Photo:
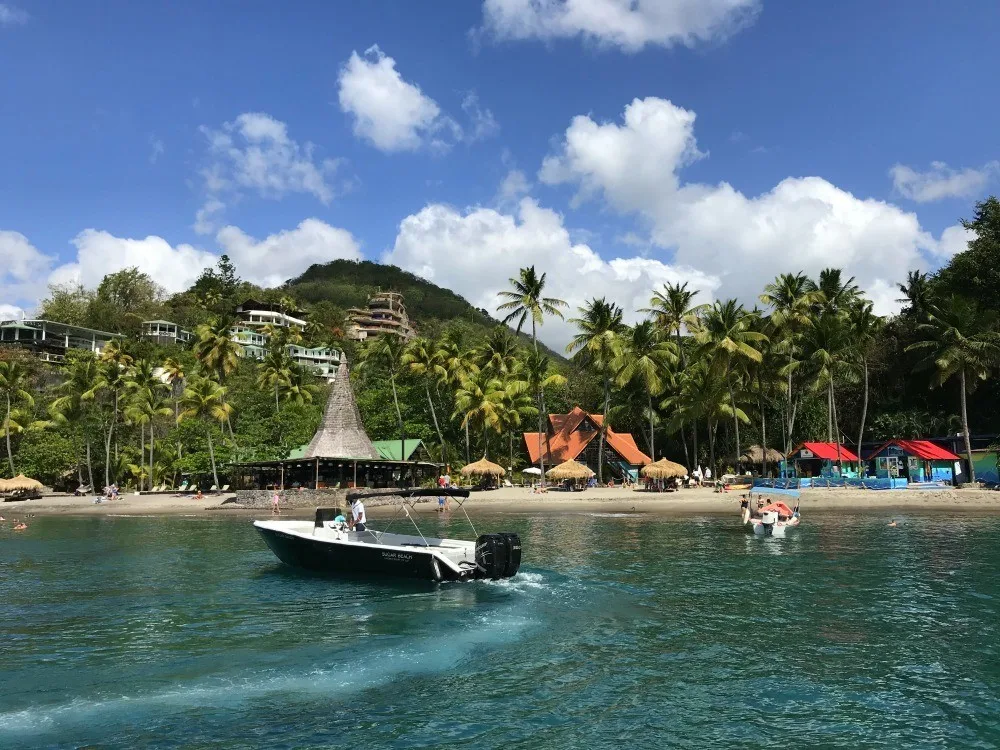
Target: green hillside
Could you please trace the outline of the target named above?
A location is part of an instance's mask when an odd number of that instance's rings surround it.
[[[401,293],[409,316],[420,335],[434,336],[446,325],[461,321],[468,325],[472,338],[478,337],[499,323],[487,310],[475,307],[460,295],[393,265],[385,265],[370,261],[336,260],[326,264],[314,264],[297,278],[289,280],[283,290],[307,307],[326,304],[335,306],[340,312],[353,307],[365,307],[369,296],[379,291],[392,291]],[[561,353],[549,350],[551,355],[560,360],[565,359]],[[527,340],[528,336],[522,333],[522,339]]]

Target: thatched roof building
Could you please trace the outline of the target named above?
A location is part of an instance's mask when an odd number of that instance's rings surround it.
[[[351,386],[348,368],[346,362],[341,362],[327,402],[321,424],[305,452],[304,458],[360,458],[381,460],[382,456],[373,444],[364,429]]]
[[[570,459],[547,471],[546,476],[551,479],[560,481],[565,480],[587,480],[594,476],[594,471],[585,465],[581,464],[574,460]]]
[[[488,460],[485,456],[481,459],[465,466],[460,470],[461,476],[503,476],[506,472],[501,466]]]
[[[752,445],[744,454],[740,456],[740,461],[745,463],[758,464],[762,463],[763,450],[760,445]],[[784,459],[784,455],[779,451],[773,448],[767,448],[767,463],[778,463]]]
[[[654,479],[681,478],[687,475],[687,469],[682,465],[668,460],[664,458],[643,467],[640,472],[642,476]]]

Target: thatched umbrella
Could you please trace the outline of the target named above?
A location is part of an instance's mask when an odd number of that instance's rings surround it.
[[[742,463],[758,464],[762,463],[762,459],[764,452],[760,445],[753,445],[739,458]],[[781,452],[773,448],[768,448],[766,454],[766,459],[768,463],[778,463],[783,460],[784,456]]]
[[[22,474],[20,474],[11,479],[5,480],[0,480],[0,492],[8,492],[20,490],[38,490],[43,488],[43,484],[37,480],[27,477]]]
[[[674,477],[680,478],[686,476],[688,472],[686,468],[682,465],[665,459],[661,459],[653,463],[645,466],[640,471],[642,476],[655,479],[664,479]]]
[[[503,476],[506,472],[501,466],[490,461],[484,457],[480,460],[465,466],[460,470],[461,476]]]
[[[589,479],[594,476],[594,472],[587,466],[570,459],[555,467],[546,472],[546,476],[550,479],[559,481],[564,480],[584,480]]]

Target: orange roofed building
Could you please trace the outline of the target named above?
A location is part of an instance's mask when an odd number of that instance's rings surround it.
[[[548,414],[547,435],[543,434],[540,441],[538,432],[524,432],[525,443],[532,464],[538,464],[540,446],[545,458],[546,469],[570,459],[574,459],[589,466],[592,470],[597,471],[599,444],[598,436],[603,419],[602,415],[589,413],[577,406],[567,414]],[[606,432],[604,456],[605,466],[611,466],[614,476],[620,479],[627,475],[633,480],[637,480],[640,467],[652,461],[638,447],[631,433],[616,433],[609,426]]]

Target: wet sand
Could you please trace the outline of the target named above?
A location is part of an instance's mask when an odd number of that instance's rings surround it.
[[[465,505],[469,512],[617,512],[628,511],[670,514],[736,513],[741,492],[716,493],[707,488],[688,489],[673,493],[655,493],[619,488],[596,488],[581,492],[550,491],[535,495],[530,489],[513,487],[473,493]],[[909,490],[889,490],[881,491],[834,488],[802,490],[800,505],[802,513],[819,512],[885,512],[889,511],[1000,512],[1000,492],[975,489]],[[0,514],[9,520],[30,515],[221,515],[271,516],[268,509],[243,509],[231,503],[223,505],[224,496],[207,496],[200,500],[170,495],[134,495],[124,495],[113,501],[95,504],[92,498],[51,496],[36,500],[0,504]],[[285,507],[282,516],[311,516],[311,507]],[[369,514],[374,518],[396,513],[393,506],[371,508]],[[417,510],[422,513],[437,511],[437,502],[418,503]],[[788,502],[789,497],[775,497]],[[452,512],[458,512],[453,501]]]

